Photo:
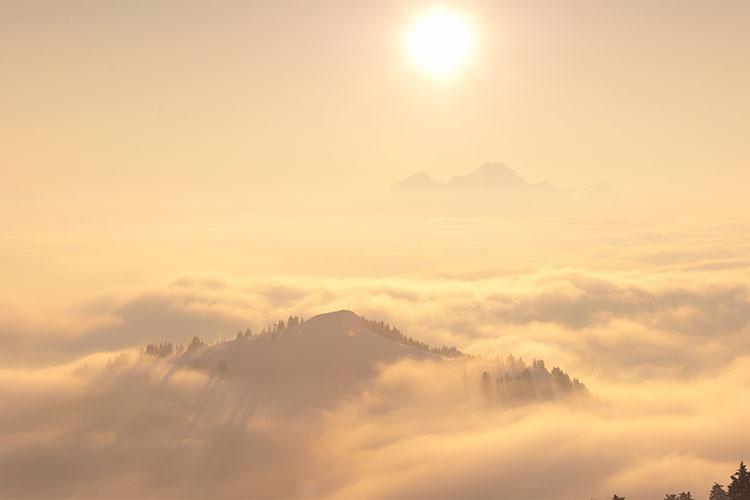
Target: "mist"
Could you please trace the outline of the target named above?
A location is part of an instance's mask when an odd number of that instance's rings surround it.
[[[747,2],[613,0],[574,3],[480,0],[457,3],[316,1],[190,2],[5,2],[0,3],[0,446],[0,499],[255,498],[597,500],[749,500],[748,448],[750,369],[750,222],[748,218],[749,10]]]

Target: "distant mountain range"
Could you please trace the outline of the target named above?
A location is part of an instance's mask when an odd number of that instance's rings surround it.
[[[534,183],[528,182],[515,171],[502,163],[487,162],[481,165],[469,174],[456,176],[444,183],[433,180],[427,172],[419,172],[394,184],[391,191],[398,196],[414,196],[427,197],[438,196],[445,201],[466,199],[467,195],[472,201],[493,199],[500,204],[506,201],[517,202],[527,201],[537,203],[550,204],[581,203],[601,205],[618,205],[625,202],[624,196],[615,188],[604,182],[599,182],[582,189],[563,189],[555,187],[545,181]]]

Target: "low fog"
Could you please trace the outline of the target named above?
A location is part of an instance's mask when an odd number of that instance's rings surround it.
[[[0,474],[3,497],[155,498],[335,497],[340,498],[608,498],[612,491],[627,492],[631,498],[654,498],[666,491],[705,491],[713,482],[725,479],[747,446],[736,434],[750,415],[750,408],[739,395],[748,384],[749,357],[740,357],[711,376],[679,381],[638,380],[627,383],[598,383],[595,395],[502,405],[492,404],[482,394],[477,373],[489,363],[482,359],[458,363],[430,360],[406,360],[385,365],[357,392],[328,405],[297,408],[273,404],[289,386],[260,398],[252,380],[237,377],[231,362],[225,375],[175,365],[169,360],[145,357],[136,352],[107,358],[87,359],[62,367],[31,372],[4,372],[1,392],[4,409]]]

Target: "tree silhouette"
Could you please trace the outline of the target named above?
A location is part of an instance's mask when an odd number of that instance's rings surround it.
[[[294,316],[289,316],[287,323],[287,328],[289,328],[297,326],[301,323],[298,317]]]
[[[206,344],[198,337],[194,336],[191,341],[187,348],[188,352],[189,352],[205,347]]]
[[[728,500],[728,495],[722,485],[718,483],[714,483],[710,492],[709,500]]]
[[[492,394],[492,380],[490,374],[484,370],[481,377],[482,391],[485,398],[490,398]]]
[[[425,343],[405,335],[396,328],[383,321],[368,320],[367,318],[362,317],[363,324],[371,331],[384,338],[422,350],[430,353],[448,357],[460,357],[465,355],[455,347],[451,346],[431,347]]]
[[[171,356],[175,353],[175,349],[174,345],[170,342],[163,342],[158,344],[148,344],[143,351],[143,354],[158,357],[167,357]]]
[[[741,462],[736,473],[731,476],[731,482],[728,487],[727,491],[729,500],[750,500],[750,475],[744,462]]]

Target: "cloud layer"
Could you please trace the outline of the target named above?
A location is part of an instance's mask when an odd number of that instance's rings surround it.
[[[714,371],[749,349],[750,297],[744,280],[733,274],[665,270],[651,273],[599,271],[576,268],[556,268],[514,277],[463,279],[355,279],[269,278],[244,282],[220,278],[180,278],[164,286],[96,299],[80,305],[59,331],[11,322],[0,328],[8,364],[15,358],[26,361],[35,356],[38,364],[52,359],[58,362],[86,354],[137,347],[159,340],[185,342],[195,335],[210,339],[233,337],[235,331],[249,327],[257,331],[270,322],[293,314],[304,316],[346,308],[375,319],[385,319],[412,336],[436,345],[453,344],[475,354],[511,353],[547,358],[559,363],[577,366],[588,372],[605,365],[611,375],[626,371],[630,376],[670,371],[680,375]]]
[[[476,375],[481,366],[469,366],[469,386],[461,363],[410,361],[388,366],[357,395],[328,410],[284,411],[271,405],[256,405],[249,383],[190,370],[174,370],[168,362],[123,356],[108,359],[92,359],[68,367],[13,375],[14,385],[2,384],[0,399],[14,404],[0,418],[0,498],[80,497],[85,498],[177,497],[184,498],[308,497],[363,498],[609,498],[614,491],[635,498],[653,498],[670,491],[690,489],[701,496],[711,483],[725,479],[748,446],[737,433],[750,416],[750,407],[741,396],[750,387],[750,357],[740,358],[711,378],[682,383],[646,381],[607,385],[607,398],[567,400],[510,407],[490,405],[481,397]]]
[[[750,253],[740,230],[693,229],[666,233],[609,221],[600,234],[596,225],[580,223],[595,236],[567,246],[560,259],[482,268],[464,263],[448,270],[377,277],[319,278],[304,276],[237,278],[235,274],[189,274],[137,287],[113,288],[58,315],[24,312],[5,302],[0,311],[0,406],[10,409],[0,414],[0,497],[189,497],[236,498],[254,496],[438,498],[442,497],[559,498],[610,498],[614,492],[632,499],[661,497],[667,492],[691,489],[700,499],[714,481],[725,481],[750,445],[741,433],[750,411],[742,396],[750,386]],[[476,355],[514,354],[525,359],[540,358],[582,379],[592,391],[591,400],[550,402],[503,408],[484,404],[475,385],[467,393],[463,368],[406,362],[386,367],[357,396],[341,401],[332,409],[295,413],[256,404],[249,386],[190,370],[176,370],[163,362],[137,361],[140,346],[165,339],[184,344],[195,334],[208,341],[234,337],[238,329],[258,331],[273,321],[293,315],[304,316],[347,308],[369,318],[387,320],[408,335],[433,345],[449,344]],[[478,368],[469,368],[469,381],[478,380]]]

